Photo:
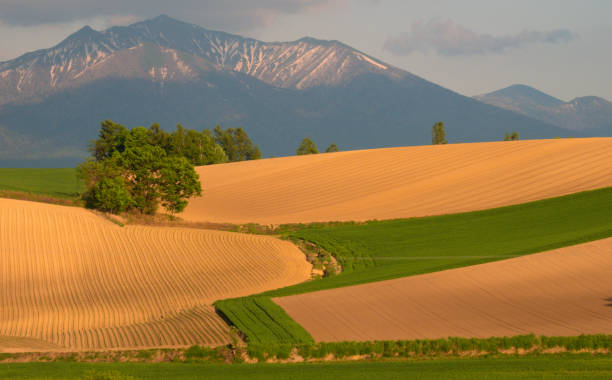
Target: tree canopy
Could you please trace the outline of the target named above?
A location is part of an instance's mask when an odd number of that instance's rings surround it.
[[[315,154],[319,153],[315,143],[309,138],[304,138],[296,151],[297,156],[298,155],[302,155]]]
[[[253,144],[246,132],[241,128],[239,127],[235,129],[230,127],[223,131],[220,126],[216,126],[213,132],[214,134],[214,141],[225,151],[228,160],[232,162],[239,161],[260,159],[262,156],[261,152],[257,146]]]
[[[326,150],[325,152],[327,153],[332,152],[338,152],[339,150],[337,145],[334,141],[334,143],[330,144]]]
[[[134,209],[147,214],[154,214],[160,205],[173,214],[184,210],[190,197],[201,194],[202,188],[194,166],[261,158],[261,153],[242,128],[222,130],[219,126],[214,130],[214,135],[208,130],[198,131],[186,129],[179,124],[173,133],[165,132],[156,122],[148,128],[138,127],[128,130],[125,126],[106,119],[101,124],[98,137],[90,146],[91,157],[79,166],[78,171],[86,186],[84,196],[87,206],[109,212],[116,213]]]
[[[519,140],[519,136],[517,132],[515,131],[511,134],[507,132],[506,133],[504,139],[504,141],[512,141]]]

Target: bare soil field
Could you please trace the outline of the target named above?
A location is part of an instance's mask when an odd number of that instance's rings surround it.
[[[469,337],[511,336],[533,333],[537,335],[560,336],[573,336],[581,334],[612,333],[612,238],[497,262],[386,281],[273,299],[281,306],[318,341],[418,339],[427,338],[435,339],[452,336]]]
[[[604,187],[612,186],[612,138],[588,138],[584,139],[558,139],[404,147],[366,150],[269,159],[197,167],[203,186],[203,196],[192,200],[181,217],[186,220],[197,222],[278,224],[323,221],[357,221],[400,218],[472,211],[521,203]]]
[[[197,344],[219,345],[229,342],[228,327],[210,305],[218,299],[248,295],[301,282],[310,278],[311,268],[298,248],[287,242],[270,237],[204,230],[134,226],[120,227],[84,209],[5,199],[0,200],[0,351],[52,348],[67,350],[177,346]]]

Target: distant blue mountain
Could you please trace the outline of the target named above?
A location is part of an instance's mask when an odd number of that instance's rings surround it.
[[[506,88],[474,97],[483,102],[520,113],[526,116],[573,131],[577,131],[589,135],[610,135],[612,131],[612,103],[600,97],[590,96],[576,98],[568,102],[560,100],[531,87],[523,85],[513,85]]]
[[[296,41],[267,43],[222,32],[212,31],[163,16],[124,27],[114,27],[100,33],[86,26],[53,48],[28,53],[14,60],[0,63],[0,164],[45,165],[75,163],[83,157],[88,142],[96,136],[100,121],[109,118],[131,127],[158,122],[170,130],[179,122],[190,128],[211,128],[216,125],[244,127],[266,156],[292,155],[303,137],[309,136],[323,147],[335,141],[341,149],[427,144],[431,141],[431,127],[436,121],[444,120],[449,142],[467,142],[501,140],[507,131],[516,131],[524,138],[544,138],[578,133],[460,95],[383,62],[339,42],[304,38]]]

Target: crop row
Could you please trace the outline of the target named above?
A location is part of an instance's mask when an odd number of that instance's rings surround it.
[[[312,336],[302,327],[290,317],[287,314],[281,307],[276,304],[268,297],[244,297],[239,298],[217,301],[215,305],[218,311],[244,334],[248,343],[310,343],[314,342]]]

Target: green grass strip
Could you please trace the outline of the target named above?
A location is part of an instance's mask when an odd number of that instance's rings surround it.
[[[23,169],[9,168],[0,168],[0,190],[4,190],[39,194],[62,198],[76,198],[83,189],[83,184],[77,180],[76,173],[76,169],[72,168],[44,169],[39,169],[27,168]]]
[[[312,336],[300,325],[291,318],[281,307],[276,304],[268,297],[245,297],[220,301],[216,301],[215,305],[218,311],[241,331],[245,334],[247,343],[310,343],[314,342]]]
[[[343,273],[337,276],[309,282],[265,293],[269,296],[283,296],[409,276],[510,258],[605,238],[612,236],[612,187],[518,205],[474,212],[419,218],[367,222],[362,224],[352,223],[306,228],[284,234],[287,239],[302,239],[313,243],[332,253],[343,267]]]
[[[244,379],[307,380],[410,379],[470,380],[475,379],[493,380],[554,379],[612,379],[612,356],[594,356],[590,354],[566,354],[568,355],[504,356],[484,358],[448,358],[390,361],[324,362],[315,363],[238,365],[199,363],[70,363],[64,362],[0,364],[0,378],[9,380],[36,379],[72,380],[85,378],[86,374],[93,371],[99,375],[101,379],[106,379],[118,372],[115,378],[131,376],[136,380],[159,379],[175,380],[182,379],[206,379],[227,380]]]

